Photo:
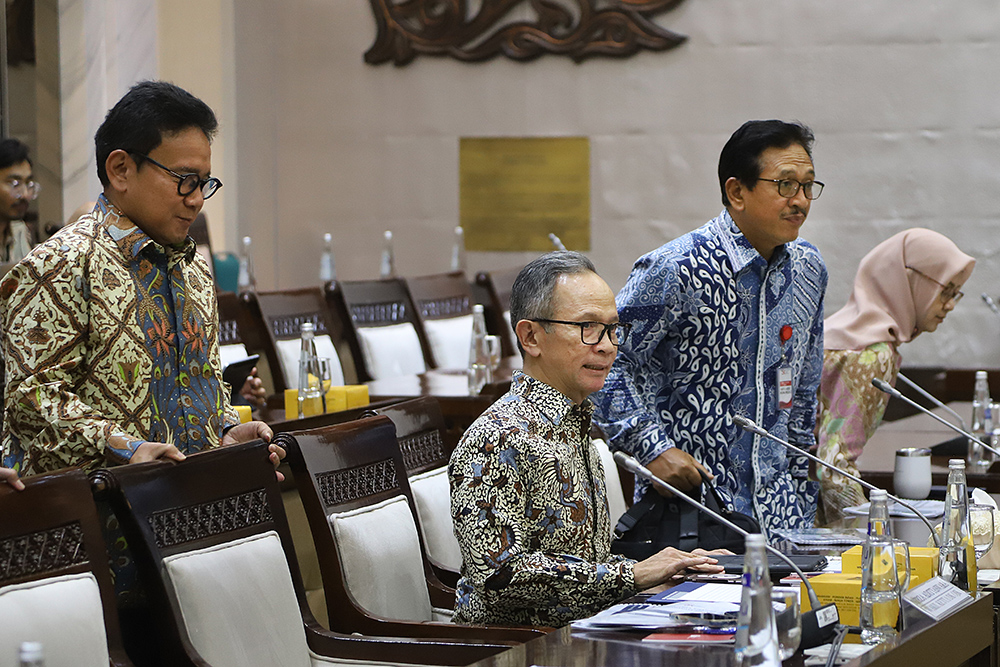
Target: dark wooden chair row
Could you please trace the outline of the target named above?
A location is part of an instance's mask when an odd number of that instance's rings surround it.
[[[464,368],[467,345],[457,344],[466,328],[471,331],[471,311],[474,303],[483,303],[489,331],[500,336],[504,356],[516,355],[509,323],[503,313],[509,310],[509,291],[515,272],[481,273],[472,285],[461,272],[413,278],[366,281],[342,281],[319,287],[243,294],[219,293],[220,343],[223,348],[223,362],[251,354],[260,354],[267,364],[260,372],[274,394],[297,386],[296,347],[302,322],[310,320],[315,326],[320,356],[338,356],[343,382],[351,384],[396,375],[410,375],[437,368]]]

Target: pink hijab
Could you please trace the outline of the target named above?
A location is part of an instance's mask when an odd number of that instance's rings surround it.
[[[879,342],[901,343],[910,341],[917,335],[916,326],[929,311],[942,291],[941,287],[907,267],[911,267],[943,285],[965,283],[973,270],[975,259],[965,254],[947,237],[928,229],[912,228],[897,234],[879,244],[861,260],[850,297],[844,307],[826,319],[824,325],[824,349],[859,350]]]

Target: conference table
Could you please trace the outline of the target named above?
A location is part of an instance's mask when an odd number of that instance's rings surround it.
[[[605,666],[680,667],[726,667],[738,664],[732,645],[670,644],[642,641],[648,633],[576,631],[567,626],[552,633],[476,663],[473,667],[601,667]],[[955,667],[966,664],[972,667],[997,667],[994,596],[1000,605],[1000,586],[983,590],[973,603],[938,622],[926,617],[909,622],[900,636],[846,663],[851,667]],[[929,535],[926,525],[916,518],[893,518],[894,535],[905,536],[913,544],[925,544]],[[782,663],[787,667],[803,665],[806,656],[800,651]],[[847,518],[839,527],[851,528],[865,525],[866,517]],[[846,642],[858,642],[858,635],[849,635]],[[839,549],[829,549],[824,553],[839,553]],[[795,552],[784,543],[783,550]]]

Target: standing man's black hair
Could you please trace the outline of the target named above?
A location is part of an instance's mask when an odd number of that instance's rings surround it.
[[[718,170],[723,205],[727,208],[730,204],[726,191],[726,182],[733,176],[748,190],[753,190],[761,174],[760,155],[769,148],[785,149],[794,144],[801,145],[810,158],[814,135],[810,128],[798,122],[791,123],[779,120],[752,120],[745,123],[735,131],[725,145],[720,155]]]

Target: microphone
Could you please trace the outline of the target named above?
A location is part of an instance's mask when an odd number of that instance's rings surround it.
[[[897,373],[897,378],[909,386],[922,396],[937,406],[941,408],[956,418],[963,429],[969,430],[963,418],[954,410],[901,373]]]
[[[765,549],[787,564],[796,572],[805,586],[811,607],[810,611],[801,614],[801,648],[810,648],[830,641],[839,623],[839,614],[835,604],[822,605],[808,579],[799,567],[786,555],[765,542]],[[749,533],[729,520],[655,475],[633,457],[619,450],[613,453],[614,461],[622,468],[670,491],[678,498],[706,513],[716,521],[746,537]]]
[[[985,292],[981,293],[982,299],[988,307],[992,310],[994,314],[1000,317],[1000,308],[994,300]]]
[[[869,490],[883,490],[870,483],[827,462],[805,450],[775,436],[744,416],[733,414],[732,417],[734,422],[743,429],[769,439],[825,467],[858,483]],[[923,521],[930,531],[937,547],[940,548],[941,544],[940,539],[930,521],[910,503],[887,492],[887,497],[907,508]]]
[[[925,408],[914,401],[903,395],[897,390],[887,383],[879,378],[873,378],[872,381],[873,386],[895,398],[901,399],[946,426],[958,433],[981,444],[983,448],[1000,457],[1000,451],[987,444],[980,438],[963,429],[958,427],[931,411]]]
[[[567,249],[561,240],[557,235],[553,233],[549,233],[548,236],[549,239],[555,248],[560,251],[566,251]]]

